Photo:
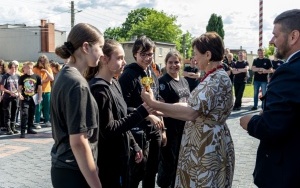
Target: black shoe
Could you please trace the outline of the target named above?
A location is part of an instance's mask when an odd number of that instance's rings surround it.
[[[9,130],[8,132],[7,130],[7,135],[13,135],[13,131]]]
[[[25,138],[25,133],[21,133],[20,138]]]
[[[27,134],[37,134],[37,132],[31,129],[29,129],[28,131],[27,129]]]
[[[19,132],[20,131],[14,130],[12,130],[14,134],[18,134]]]
[[[257,107],[253,107],[252,106],[251,111],[257,110]]]

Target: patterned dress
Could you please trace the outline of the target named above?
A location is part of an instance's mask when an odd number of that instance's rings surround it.
[[[199,116],[194,122],[190,121],[186,122],[181,142],[179,158],[176,175],[175,188],[202,188],[207,187],[222,188],[231,187],[234,172],[235,158],[233,142],[226,121],[230,114],[233,106],[233,97],[231,83],[230,79],[227,74],[223,69],[219,69],[206,77],[204,81],[199,84],[193,91],[187,103],[195,110],[199,111]]]

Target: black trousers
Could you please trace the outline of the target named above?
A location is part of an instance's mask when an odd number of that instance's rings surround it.
[[[3,104],[1,100],[0,105],[0,128],[4,128],[5,127],[4,122],[4,116],[3,107],[2,109]]]
[[[9,127],[10,123],[14,124],[15,123],[17,107],[18,99],[14,97],[6,97],[8,98],[3,98],[2,102],[2,106],[4,117],[4,127]]]
[[[27,124],[28,126],[27,128],[28,130],[33,128],[34,119],[35,111],[35,104],[32,98],[32,97],[28,98],[24,98],[26,99],[20,101],[21,113],[21,131],[25,132],[26,126]]]
[[[54,188],[89,188],[89,186],[85,179],[80,170],[74,170],[70,169],[60,168],[51,167],[51,178],[52,184]]]
[[[142,144],[138,144],[143,150],[144,158],[142,162],[137,164],[134,160],[134,155],[131,156],[130,163],[130,183],[129,183],[131,188],[137,188],[141,180],[142,182],[142,187],[145,188],[154,188],[155,186],[155,180],[158,169],[159,155],[161,143],[161,138],[160,131],[156,130],[152,125],[151,127],[147,127],[144,133],[142,134],[145,134],[145,139]],[[141,139],[138,137],[143,137],[142,135],[138,135],[138,136],[133,133],[133,135],[137,141]]]
[[[162,187],[163,188],[173,188],[175,185],[175,180],[179,153],[182,136],[184,128],[184,123],[181,122],[177,125],[172,125],[164,124],[167,128],[166,132],[167,140],[167,144],[165,147],[161,147],[160,158],[158,169],[157,182],[158,186]]]
[[[242,103],[242,99],[245,88],[246,83],[244,82],[240,83],[234,83],[235,100],[234,107],[236,108],[240,108]]]

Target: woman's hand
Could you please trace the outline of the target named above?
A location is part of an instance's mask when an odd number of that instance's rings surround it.
[[[151,107],[151,102],[154,101],[155,101],[153,94],[153,92],[151,88],[150,88],[148,92],[145,87],[144,87],[141,93],[141,97],[145,103]]]

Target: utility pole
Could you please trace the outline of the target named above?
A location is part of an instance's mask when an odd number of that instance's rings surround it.
[[[75,13],[78,13],[82,11],[83,10],[77,10],[79,11],[75,12],[74,5],[74,1],[71,1],[71,29],[74,25],[75,21]]]
[[[74,6],[74,1],[71,1],[71,28],[73,28],[75,19]]]

